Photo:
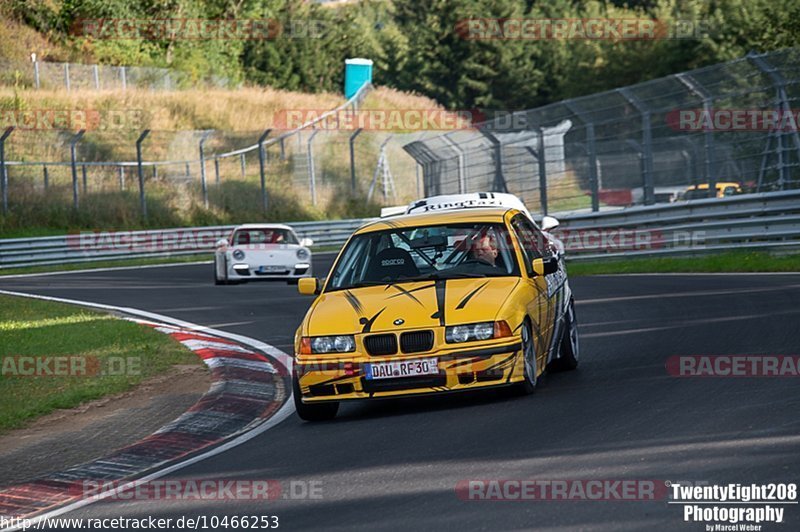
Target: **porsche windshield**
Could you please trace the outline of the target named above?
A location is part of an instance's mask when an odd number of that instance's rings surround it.
[[[281,228],[243,228],[236,230],[233,236],[233,245],[245,245],[272,244],[298,244],[297,239],[292,231]]]
[[[359,234],[352,238],[331,275],[328,289],[333,290],[400,282],[473,277],[518,276],[519,272],[516,256],[506,227],[501,224],[478,223],[406,228]]]

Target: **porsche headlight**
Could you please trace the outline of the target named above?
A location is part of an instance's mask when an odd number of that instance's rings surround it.
[[[242,261],[245,257],[245,255],[244,251],[240,249],[237,249],[233,251],[232,256],[235,260]]]
[[[310,255],[308,250],[303,248],[301,248],[297,250],[296,255],[298,260],[307,260],[309,256]]]
[[[338,336],[330,336],[314,337],[310,339],[311,352],[316,354],[337,353],[343,353],[352,352],[356,349],[353,335],[340,335]]]
[[[496,322],[484,322],[446,327],[445,338],[447,343],[461,343],[471,341],[478,341],[487,340],[493,338],[499,338],[511,336],[511,331],[506,321],[498,321]]]

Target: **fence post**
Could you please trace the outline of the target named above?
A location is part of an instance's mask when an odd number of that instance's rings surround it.
[[[503,171],[503,163],[502,144],[500,140],[489,131],[481,127],[478,127],[479,132],[483,134],[492,145],[493,156],[495,169],[494,182],[494,190],[500,192],[508,192],[507,185]]]
[[[245,153],[241,153],[243,154],[240,154],[240,161],[241,175],[243,179],[245,178],[246,174],[246,160]]]
[[[64,63],[64,67],[65,87],[67,91],[68,92],[69,92],[71,87],[70,82],[70,74],[69,63],[67,62],[68,63]]]
[[[83,193],[85,196],[88,192],[87,173],[87,169],[85,164],[81,165],[82,182],[83,188]]]
[[[3,214],[6,215],[8,211],[8,183],[5,160],[5,141],[13,131],[16,128],[9,126],[0,137],[0,184],[2,184],[2,200]]]
[[[282,135],[279,140],[280,146],[280,160],[283,160],[282,161],[286,159],[285,150],[285,145],[284,138]]]
[[[40,79],[39,62],[36,60],[33,61],[34,69],[34,75],[35,87],[38,91],[40,88]]]
[[[317,205],[316,196],[316,178],[314,165],[313,148],[312,144],[315,137],[319,132],[321,130],[315,129],[308,139],[307,144],[307,155],[309,179],[310,192],[313,206]]]
[[[548,215],[548,210],[547,177],[546,172],[546,154],[544,138],[544,130],[540,126],[537,130],[537,152],[538,150],[537,158],[539,179],[540,201],[543,215]]]
[[[265,166],[265,162],[266,156],[264,148],[264,143],[269,134],[271,133],[272,129],[268,129],[258,138],[258,145],[259,165],[261,189],[262,201],[262,209],[265,216],[268,208],[268,198],[266,185]]]
[[[355,195],[357,187],[355,164],[355,160],[354,145],[355,140],[358,136],[363,130],[363,128],[357,128],[355,132],[349,137],[350,162],[351,184],[351,191],[353,195]]]
[[[120,70],[120,74],[122,86],[122,90],[126,90],[127,86],[127,82],[126,67],[121,65]]]
[[[93,64],[93,75],[94,79],[95,89],[98,90],[100,89],[99,74],[99,67],[97,64]]]
[[[583,122],[586,129],[586,147],[591,195],[592,212],[599,212],[599,197],[600,181],[598,173],[598,165],[595,142],[595,133],[594,124],[578,106],[568,100],[563,103]]]
[[[122,166],[118,166],[118,176],[120,188],[121,192],[125,190],[125,180],[124,167]]]
[[[220,184],[219,160],[219,158],[215,154],[214,160],[215,172],[215,183],[218,187]]]
[[[185,175],[187,178],[191,178],[190,169],[190,163],[187,161],[185,164]]]
[[[155,164],[153,164],[152,169],[152,178],[155,179],[153,180],[158,179],[158,172],[157,165]]]
[[[44,187],[45,191],[48,189],[49,185],[49,179],[47,166],[45,163],[43,166],[43,175]]]
[[[79,196],[78,181],[76,161],[76,146],[85,133],[85,130],[81,129],[75,134],[70,141],[70,150],[71,168],[72,178],[73,200],[73,207],[77,210],[79,206]]]
[[[713,192],[715,198],[716,183],[715,161],[713,131],[709,128],[704,128],[705,172],[706,180],[709,186],[709,193]],[[701,98],[703,102],[703,109],[707,116],[712,116],[712,111],[713,101],[710,93],[696,80],[688,74],[684,73],[676,74],[676,78],[692,92]],[[696,184],[693,178],[691,185]]]
[[[596,152],[594,122],[586,123],[587,152],[589,167],[589,174],[591,193],[592,212],[599,212],[599,193],[600,185],[597,168],[598,165]]]
[[[465,175],[465,157],[463,152],[457,144],[446,135],[442,135],[442,139],[452,147],[456,153],[458,158],[458,193],[462,194],[466,192],[467,190]]]
[[[616,90],[641,114],[642,120],[642,162],[644,205],[653,205],[655,201],[654,187],[653,164],[652,141],[651,119],[650,112],[642,102],[626,88]]]
[[[211,133],[211,131],[206,131],[203,135],[199,143],[199,155],[200,159],[201,179],[201,183],[204,206],[208,209],[208,193],[207,188],[206,173],[204,151],[204,145],[206,141]]]
[[[146,222],[147,218],[147,209],[145,193],[145,189],[142,159],[142,149],[141,147],[142,143],[149,134],[151,130],[145,129],[139,137],[136,142],[137,168],[139,187],[140,205],[143,218]]]

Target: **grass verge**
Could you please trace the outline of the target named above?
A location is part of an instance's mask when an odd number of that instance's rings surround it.
[[[620,260],[582,261],[570,261],[568,265],[569,276],[636,273],[712,273],[735,272],[800,272],[800,253],[776,256],[765,252],[729,252],[710,255],[704,255],[693,257],[645,257]]]
[[[70,305],[11,296],[0,295],[0,432],[23,426],[28,421],[58,409],[72,408],[84,402],[126,391],[150,376],[162,373],[177,364],[200,364],[199,359],[190,351],[168,336],[141,325],[102,313]]]

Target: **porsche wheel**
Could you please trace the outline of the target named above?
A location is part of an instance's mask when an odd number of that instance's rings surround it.
[[[536,352],[531,330],[531,324],[526,320],[522,328],[521,337],[522,335],[521,347],[524,365],[524,380],[518,384],[518,391],[524,395],[529,395],[534,393],[537,385],[536,356]]]
[[[221,279],[218,274],[219,270],[218,263],[218,259],[215,255],[214,266],[213,264],[214,274],[214,279],[215,285],[223,285],[227,284],[227,280],[225,279]]]
[[[552,371],[566,371],[576,369],[579,361],[579,340],[574,305],[574,300],[570,300],[569,306],[565,316],[564,331],[559,348],[559,357],[551,362]]]
[[[300,418],[306,421],[324,421],[334,419],[337,413],[339,406],[339,402],[330,402],[306,404],[302,402],[298,381],[295,377],[293,380],[293,394],[294,402],[297,413]]]

